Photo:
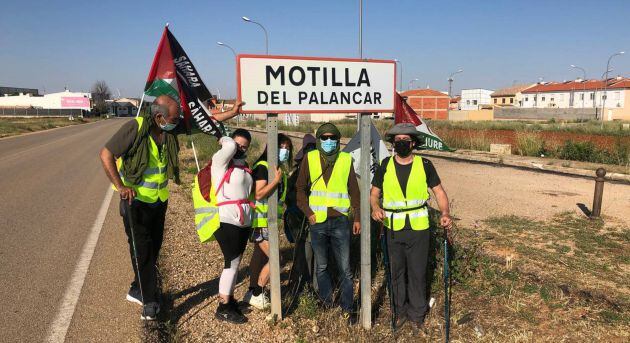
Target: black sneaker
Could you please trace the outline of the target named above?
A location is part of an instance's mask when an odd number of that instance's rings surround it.
[[[423,332],[424,332],[425,328],[424,324],[425,320],[425,318],[423,317],[419,320],[410,320],[412,324],[413,330],[419,334]]]
[[[248,320],[237,307],[235,301],[233,304],[231,301],[225,304],[219,303],[215,314],[215,318],[224,321],[230,322],[236,324],[242,324],[247,322]]]
[[[126,296],[126,300],[133,303],[140,305],[143,305],[141,292],[139,288],[133,284],[132,284]]]
[[[407,316],[405,315],[400,315],[395,318],[395,329],[400,329],[408,320]]]
[[[343,317],[346,321],[349,326],[352,326],[357,324],[358,322],[358,317],[356,313],[351,311],[342,310],[342,315]]]
[[[152,321],[157,319],[157,315],[158,315],[160,311],[160,307],[158,303],[156,302],[149,302],[143,306],[143,310],[141,315],[141,319],[143,320]]]

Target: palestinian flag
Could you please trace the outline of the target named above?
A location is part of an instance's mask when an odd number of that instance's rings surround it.
[[[412,108],[408,105],[403,97],[396,93],[394,117],[396,124],[401,123],[411,123],[415,125],[417,130],[420,132],[425,139],[425,144],[420,148],[423,149],[449,151],[455,151],[450,148],[427,126],[426,122],[422,120]]]
[[[201,79],[199,74],[185,52],[170,31],[166,26],[156,52],[151,69],[148,76],[144,91],[146,95],[156,97],[162,95],[168,95],[180,102],[184,115],[184,122],[189,133],[191,128],[191,121],[194,121],[201,131],[219,138],[225,133],[222,124],[211,117],[204,103],[208,102],[213,97]]]

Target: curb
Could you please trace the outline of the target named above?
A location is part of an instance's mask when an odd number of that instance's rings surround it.
[[[469,163],[478,163],[503,167],[508,167],[538,172],[549,173],[561,175],[591,179],[595,179],[595,171],[593,170],[547,165],[540,163],[536,163],[529,161],[504,160],[502,156],[488,153],[486,154],[492,156],[476,156],[450,152],[426,150],[414,153],[423,156],[427,156]],[[630,175],[618,173],[608,173],[604,176],[606,181],[628,184],[630,184]],[[305,133],[278,130],[292,138],[302,139]],[[243,127],[252,132],[264,133],[268,131],[257,128]],[[350,138],[341,138],[341,145],[345,145],[349,142]]]

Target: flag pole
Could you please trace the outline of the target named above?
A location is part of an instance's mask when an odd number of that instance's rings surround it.
[[[194,142],[191,134],[190,140],[191,138],[191,143],[193,151],[194,157],[196,164],[197,170],[199,173],[200,169],[200,168],[196,151],[194,144]]]
[[[139,106],[138,107],[137,113],[136,116],[137,117],[139,116],[142,106],[144,102],[144,99],[145,95],[144,91],[143,91]]]

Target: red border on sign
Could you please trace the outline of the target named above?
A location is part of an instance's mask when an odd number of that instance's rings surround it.
[[[311,57],[299,56],[269,55],[245,54],[239,54],[236,59],[237,91],[237,100],[241,100],[241,81],[240,58],[247,58],[274,59],[301,60],[337,61],[377,63],[389,63],[394,64],[394,81],[393,85],[394,99],[396,91],[397,66],[395,60],[366,59],[350,58]],[[390,109],[360,110],[289,110],[285,111],[279,110],[270,113],[300,113],[304,114],[313,113],[360,113],[365,112],[382,113],[393,112],[394,108]],[[270,111],[260,111],[241,111],[245,114],[266,114]]]

